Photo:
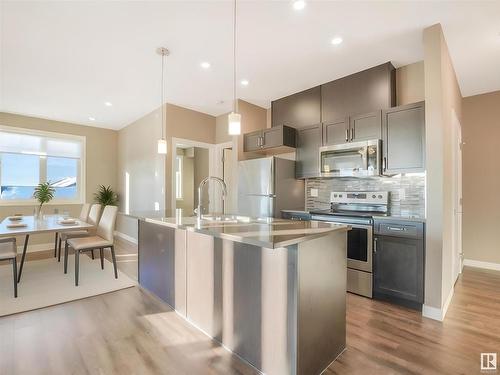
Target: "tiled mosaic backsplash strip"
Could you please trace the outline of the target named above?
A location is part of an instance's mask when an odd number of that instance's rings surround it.
[[[335,191],[389,191],[389,211],[391,215],[416,217],[421,218],[425,218],[425,174],[419,174],[417,175],[404,175],[392,177],[350,178],[310,179],[306,180],[306,210],[319,209],[328,209],[330,206],[330,192]],[[318,189],[318,197],[311,197],[310,192],[311,188]]]

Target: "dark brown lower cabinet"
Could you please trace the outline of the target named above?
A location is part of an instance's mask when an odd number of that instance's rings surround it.
[[[424,300],[424,250],[423,223],[411,223],[385,222],[379,223],[375,222],[375,232],[373,252],[373,298],[382,299],[420,310]]]

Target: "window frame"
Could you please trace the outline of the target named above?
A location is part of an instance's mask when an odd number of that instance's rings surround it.
[[[75,135],[24,128],[9,126],[0,124],[0,131],[4,131],[27,135],[31,135],[66,140],[71,140],[81,142],[81,156],[78,160],[77,173],[77,196],[73,199],[61,199],[55,198],[44,205],[61,205],[82,204],[85,202],[86,192],[86,136]],[[32,206],[37,204],[36,199],[28,199],[6,200],[0,198],[0,206]],[[51,155],[42,155],[34,154],[39,156],[39,182],[45,182],[47,177],[47,159]],[[1,156],[2,152],[0,152],[0,187],[1,185],[1,167],[2,169]]]

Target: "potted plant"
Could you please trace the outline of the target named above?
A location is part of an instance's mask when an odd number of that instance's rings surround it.
[[[33,197],[39,202],[39,206],[35,208],[35,218],[42,218],[42,208],[43,204],[50,202],[54,198],[55,190],[50,182],[44,182],[37,185],[34,190]]]
[[[100,185],[98,191],[94,194],[94,198],[97,203],[101,204],[102,207],[109,205],[117,205],[118,201],[118,195],[114,192],[110,186],[108,186]]]

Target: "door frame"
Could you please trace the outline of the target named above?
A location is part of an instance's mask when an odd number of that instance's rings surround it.
[[[463,163],[462,146],[463,144],[461,124],[454,109],[452,109],[452,174],[453,178],[452,185],[452,207],[453,211],[452,226],[452,285],[455,284],[463,269],[463,209]]]
[[[173,210],[176,210],[176,196],[175,191],[176,187],[175,180],[175,167],[177,151],[178,146],[183,146],[205,148],[209,150],[209,176],[214,175],[215,157],[215,144],[206,143],[187,139],[173,137],[171,141],[171,148],[172,152],[171,163],[171,195],[171,206]],[[209,195],[211,195],[212,191],[209,191]]]

